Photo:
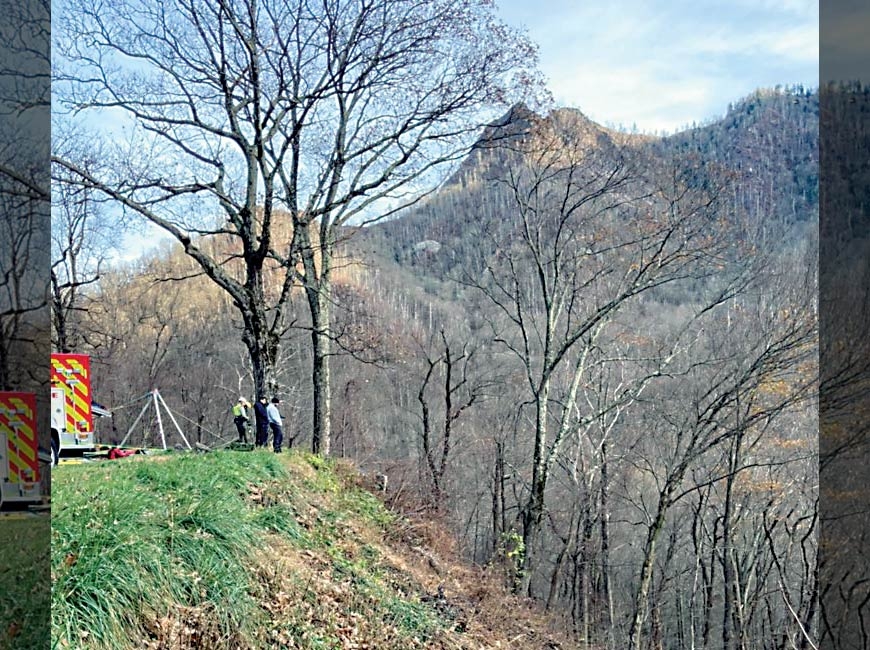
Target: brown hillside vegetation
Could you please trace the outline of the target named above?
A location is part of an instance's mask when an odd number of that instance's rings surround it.
[[[377,565],[387,577],[386,584],[395,597],[427,604],[448,624],[433,638],[412,637],[413,646],[396,625],[384,626],[360,612],[377,605],[354,589],[353,577],[337,582],[331,574],[332,561],[328,554],[310,550],[297,551],[292,546],[275,539],[259,555],[258,576],[265,588],[264,597],[274,600],[267,606],[276,618],[304,613],[316,628],[333,634],[341,640],[340,648],[424,648],[458,650],[513,648],[518,650],[569,647],[569,641],[558,629],[558,623],[530,601],[513,596],[505,587],[496,568],[474,566],[461,561],[454,537],[437,521],[424,515],[416,514],[410,517],[400,517],[383,531],[361,520],[345,521],[335,545],[347,559],[353,561],[366,555],[378,557]],[[309,530],[329,505],[329,497],[312,501],[300,523]],[[341,481],[352,488],[365,483],[350,463],[341,463],[337,468]],[[271,639],[282,647],[303,648],[307,645],[286,632]],[[301,580],[309,591],[301,604],[293,589]],[[263,499],[263,492],[253,491],[252,500]]]
[[[208,235],[192,237],[193,243],[216,262],[229,276],[239,282],[245,282],[245,266],[240,239],[215,225]],[[149,271],[158,272],[164,277],[183,278],[201,277],[203,289],[214,295],[219,295],[220,291],[203,273],[201,267],[185,253],[183,248],[178,242],[171,242],[144,259]],[[291,252],[294,232],[291,215],[285,211],[273,208],[270,238],[272,250],[277,254],[292,257],[299,252]],[[271,301],[277,298],[283,278],[282,265],[272,257],[265,262],[264,270],[267,299]],[[344,250],[339,250],[335,262],[334,282],[340,283],[348,281],[348,274],[353,275],[353,271],[347,271],[359,266],[360,262],[347,254]],[[314,251],[316,269],[320,270],[321,260],[319,225],[315,222],[309,225],[309,236]],[[300,295],[302,290],[301,284],[304,274],[301,261],[297,259],[296,271],[298,277],[293,289],[295,295]],[[258,225],[262,220],[262,208],[258,208]]]
[[[498,568],[474,566],[461,562],[455,541],[440,523],[419,514],[407,517],[384,508],[380,493],[347,461],[327,461],[307,453],[223,452],[135,458],[97,465],[64,466],[58,469],[52,539],[52,636],[57,648],[148,648],[154,650],[283,649],[530,649],[570,647],[558,624],[530,602],[511,595]]]

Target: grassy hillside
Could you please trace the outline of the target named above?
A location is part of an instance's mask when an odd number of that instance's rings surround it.
[[[193,455],[169,455],[59,468],[54,478],[52,537],[52,635],[55,648],[398,648],[540,648],[558,640],[544,631],[544,620],[527,606],[504,592],[486,572],[456,563],[438,529],[421,521],[416,523],[392,515],[375,496],[363,489],[353,469],[302,453],[224,452]]]

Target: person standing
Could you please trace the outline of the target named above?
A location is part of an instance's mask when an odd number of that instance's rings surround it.
[[[281,453],[281,447],[283,440],[282,419],[277,406],[281,402],[277,396],[272,398],[271,402],[267,408],[269,424],[273,434],[273,449],[275,453]]]
[[[249,419],[248,410],[251,406],[244,397],[240,397],[238,401],[232,408],[233,420],[237,428],[239,438],[238,442],[247,443],[247,426]]]
[[[255,445],[259,447],[263,447],[267,445],[269,433],[269,418],[267,410],[267,399],[264,395],[260,395],[254,407],[254,412],[256,424],[256,432]]]

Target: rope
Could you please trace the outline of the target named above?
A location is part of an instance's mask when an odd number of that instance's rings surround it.
[[[229,444],[233,441],[233,438],[226,439],[221,437],[216,433],[204,427],[200,424],[193,420],[177,412],[172,412],[175,416],[188,422],[198,427],[203,431],[209,434],[214,438],[221,442],[225,446]]]
[[[126,408],[143,400],[152,397],[150,392],[144,395],[124,404],[110,408],[109,410],[113,412],[121,409]]]
[[[170,411],[173,415],[190,423],[207,433],[215,439],[219,441],[221,447],[225,447],[233,443],[236,439],[232,436],[225,438],[205,427],[193,420],[176,411]],[[152,393],[149,392],[144,395],[124,404],[112,408],[111,411],[114,412],[133,405],[144,400],[152,397]],[[164,407],[168,409],[164,402]]]

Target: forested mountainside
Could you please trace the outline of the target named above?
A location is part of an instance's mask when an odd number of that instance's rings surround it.
[[[816,452],[814,389],[816,373],[815,240],[812,235],[818,212],[818,94],[797,90],[760,92],[734,105],[724,119],[663,138],[620,133],[595,124],[572,108],[539,117],[519,106],[486,132],[468,158],[442,188],[402,216],[364,229],[346,229],[333,275],[332,453],[388,476],[391,494],[442,519],[458,536],[458,552],[478,563],[505,566],[508,585],[564,616],[569,633],[600,647],[790,648],[816,625]],[[155,442],[155,424],[145,417],[131,430],[148,390],[158,388],[192,438],[211,445],[234,436],[229,407],[252,387],[237,311],[179,247],[105,275],[75,322],[82,351],[93,354],[96,398],[114,408],[115,418],[100,431],[105,441]],[[310,446],[312,334],[303,288],[291,286],[277,375],[287,433],[296,446]],[[231,240],[215,239],[225,272],[239,274]],[[273,241],[290,244],[293,230],[286,223],[273,231]],[[267,274],[267,298],[286,288]]]
[[[818,213],[819,169],[819,93],[796,88],[786,91],[759,91],[731,106],[723,119],[678,133],[662,140],[660,146],[665,150],[670,148],[694,152],[708,160],[723,166],[734,174],[733,189],[742,208],[758,218],[790,224],[812,219]]]
[[[659,165],[670,156],[696,157],[703,166],[727,177],[727,189],[732,217],[769,225],[771,232],[781,233],[783,227],[817,220],[819,201],[819,92],[797,88],[782,90],[760,90],[730,106],[724,118],[665,137],[637,135],[610,130],[589,120],[576,109],[557,109],[548,119],[570,124],[579,137],[602,148],[624,148],[648,157],[650,165]],[[531,124],[545,119],[518,105],[492,125],[482,136],[472,152],[442,189],[422,206],[399,219],[373,227],[371,235],[385,234],[379,245],[404,266],[425,268],[424,274],[444,276],[456,260],[464,260],[480,243],[476,235],[485,206],[493,201],[493,184],[503,175],[506,159],[515,155],[513,144]]]

